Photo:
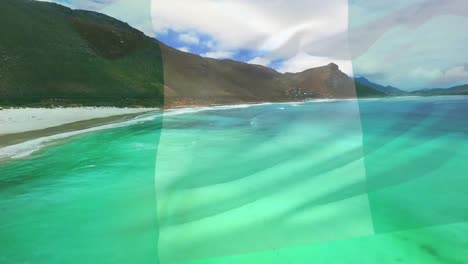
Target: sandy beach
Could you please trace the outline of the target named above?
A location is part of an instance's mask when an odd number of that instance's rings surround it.
[[[104,107],[75,107],[73,108],[13,108],[0,110],[0,147],[16,144],[37,138],[67,132],[78,130],[111,123],[125,121],[144,113],[159,110],[156,108],[126,108]]]
[[[91,119],[102,118],[120,115],[140,113],[157,110],[156,108],[125,108],[103,107],[75,107],[71,108],[13,108],[0,110],[0,124],[3,124],[0,128],[0,135],[10,134],[43,129],[47,128]]]
[[[132,124],[147,120],[147,117],[135,118],[147,113],[163,111],[163,109],[155,108],[126,108],[104,107],[77,107],[75,108],[16,108],[0,110],[0,160],[7,160],[10,158],[22,158],[38,150],[48,143],[61,139],[80,134],[104,129],[117,127]],[[169,109],[164,109],[164,116],[176,115],[214,109],[223,109],[240,108],[266,104],[269,103],[253,103],[251,104],[225,105],[207,106],[198,106],[184,107]]]

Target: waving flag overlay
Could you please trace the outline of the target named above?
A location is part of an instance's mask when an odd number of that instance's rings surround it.
[[[461,201],[466,200],[464,172],[468,147],[464,142],[467,126],[463,117],[467,100],[462,98],[372,99],[360,90],[365,84],[390,97],[407,95],[422,88],[446,88],[466,83],[466,53],[461,51],[467,36],[462,29],[467,22],[464,1],[382,1],[378,3],[371,1],[278,1],[201,1],[195,6],[185,1],[155,1],[152,6],[153,26],[159,37],[180,50],[215,58],[239,60],[271,67],[280,72],[297,72],[332,63],[357,81],[349,101],[304,104],[242,105],[193,113],[183,117],[166,111],[156,165],[156,187],[160,233],[158,245],[160,261],[164,263],[313,263],[374,263],[385,260],[413,263],[441,263],[463,259],[468,253],[464,246],[468,241],[459,235],[465,231],[468,208]],[[163,49],[167,103],[178,99],[183,104],[190,100],[201,102],[208,100],[248,102],[241,91],[227,90],[222,95],[205,91],[218,71],[210,68],[211,61],[177,61],[177,55]],[[206,70],[197,78],[201,85],[196,93],[180,98],[177,89],[187,84],[183,77],[195,73],[198,66]],[[269,95],[274,92],[261,90],[266,84],[254,77],[244,84]],[[191,5],[193,13],[175,12]],[[219,71],[236,71],[237,65]],[[187,63],[182,69],[173,65]],[[339,82],[336,76],[329,81]],[[339,90],[338,97],[347,91]]]
[[[465,263],[468,258],[468,116],[468,2],[464,0],[157,0],[1,0],[0,5],[0,245],[0,263],[159,263],[163,264],[406,263],[416,264]],[[80,114],[112,107],[110,111],[152,108],[143,114],[98,118],[5,135],[6,124],[22,123],[17,117],[4,114],[30,108],[26,118],[44,123],[37,109],[65,112],[61,107],[75,107]]]

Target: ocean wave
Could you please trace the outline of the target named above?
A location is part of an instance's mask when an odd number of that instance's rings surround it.
[[[166,110],[164,111],[163,116],[169,116],[194,113],[205,111],[218,110],[225,110],[234,109],[247,108],[251,107],[269,105],[274,104],[272,103],[266,102],[264,103],[256,103],[246,104],[224,105],[207,106],[187,107],[181,108]]]
[[[268,105],[272,103],[260,103],[258,104],[249,104],[227,105],[200,107],[191,107],[166,110],[162,112],[142,114],[132,119],[126,121],[103,125],[90,128],[67,132],[57,134],[43,137],[12,145],[0,148],[0,160],[24,158],[45,147],[55,141],[83,134],[122,127],[130,126],[146,122],[152,121],[160,117],[186,114],[212,110],[223,110],[241,108],[245,108],[255,106]]]
[[[46,146],[50,143],[57,140],[63,139],[82,134],[104,130],[128,126],[139,124],[145,122],[152,121],[161,116],[161,112],[156,114],[145,114],[126,121],[98,126],[90,128],[67,132],[57,134],[43,137],[12,145],[0,148],[0,159],[17,159],[26,157]]]

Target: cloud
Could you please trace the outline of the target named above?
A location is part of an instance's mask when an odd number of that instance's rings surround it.
[[[451,0],[447,1],[433,0],[414,0],[408,1],[382,0],[377,2],[365,0],[365,1],[360,0],[351,5],[350,10],[350,24],[355,26],[350,27],[348,35],[350,44],[351,52],[353,58],[357,57],[364,53],[371,47],[385,34],[390,31],[403,28],[410,31],[415,30],[437,17],[444,16],[442,17],[453,16],[468,17],[468,2],[465,0]],[[371,14],[380,13],[381,16],[374,17],[372,21],[369,21],[363,14]],[[378,12],[383,9],[388,9],[384,12]],[[341,38],[335,36],[336,41]],[[451,30],[448,27],[444,30]],[[327,46],[331,43],[325,43]]]
[[[298,63],[298,54],[308,53],[312,57],[334,58],[337,52],[342,52],[343,47],[347,51],[347,43],[342,43],[339,49],[329,50],[309,51],[310,47],[315,47],[324,39],[347,31],[348,0],[332,0],[325,2],[321,0],[297,0],[285,1],[277,0],[273,1],[261,0],[254,1],[246,0],[200,0],[195,4],[190,0],[149,0],[137,1],[115,0],[69,0],[68,4],[73,7],[94,10],[105,13],[127,22],[148,34],[165,34],[169,31],[175,32],[175,47],[190,48],[191,51],[212,58],[234,58],[242,51],[248,51],[254,57],[244,56],[241,60],[263,65],[268,65],[273,61],[285,61],[288,69],[300,71],[317,65],[316,64]],[[146,16],[145,9],[149,8],[146,12],[150,13],[150,27],[147,20],[140,18]],[[204,35],[204,39],[199,38]]]
[[[191,0],[153,0],[151,11],[153,22],[153,28],[155,32],[163,32],[170,30],[177,32],[195,32],[209,36],[214,40],[209,47],[209,51],[200,55],[226,54],[225,51],[253,50],[262,53],[262,60],[256,59],[258,56],[245,59],[245,61],[254,61],[265,64],[269,61],[280,60],[287,60],[302,52],[307,52],[306,48],[317,44],[324,39],[347,31],[348,9],[348,0],[331,0],[327,1],[317,0],[294,0],[286,1],[276,0],[272,1],[262,0],[253,1],[249,0],[200,0],[195,3]],[[327,49],[325,53],[321,51],[315,52],[310,56],[335,57],[334,53],[341,50],[331,50]],[[347,43],[342,43],[340,48],[346,47]]]
[[[464,84],[468,83],[468,71],[467,67],[463,66],[456,66],[443,71],[439,71],[438,77],[434,79],[433,83],[438,84]]]
[[[207,57],[215,59],[224,59],[231,58],[234,56],[234,52],[228,51],[215,51],[211,52],[208,52],[201,54],[202,55],[200,56]]]
[[[151,36],[164,36],[162,40],[174,39],[168,42],[175,47],[188,47],[191,52],[214,58],[230,58],[259,64],[272,66],[281,71],[301,71],[322,63],[336,62],[349,75],[354,68],[355,75],[375,76],[374,81],[408,89],[423,88],[434,83],[449,86],[464,76],[464,70],[459,67],[468,61],[468,53],[463,52],[468,41],[468,4],[467,0],[383,0],[379,1],[363,0],[289,0],[199,0],[195,2],[191,0],[54,0],[71,7],[92,10],[107,14],[125,22]],[[353,67],[349,66],[352,59]]]
[[[191,44],[192,44],[196,45],[200,43],[200,41],[199,37],[195,34],[191,32],[192,33],[184,33],[179,35],[179,40],[186,43]]]
[[[456,66],[443,70],[436,68],[418,67],[408,73],[413,78],[421,79],[436,86],[440,85],[445,86],[453,86],[459,84],[464,84],[468,83],[468,69],[463,65],[459,65],[461,66]]]
[[[264,57],[255,57],[255,58],[247,62],[251,64],[255,64],[259,65],[268,66],[272,61]]]
[[[445,71],[465,64],[468,60],[468,54],[460,51],[465,50],[468,42],[468,33],[464,30],[468,25],[468,18],[463,16],[445,15],[438,15],[427,19],[424,23],[412,26],[403,26],[396,24],[376,39],[370,46],[365,48],[353,61],[353,68],[356,76],[363,75],[369,77],[376,76],[372,80],[386,85],[390,85],[409,90],[432,87],[436,83],[445,87],[454,86],[456,79],[441,77]],[[449,80],[455,81],[450,84]],[[355,45],[351,42],[351,46]]]
[[[341,60],[330,58],[324,57],[320,57],[312,56],[306,53],[300,53],[295,56],[283,62],[282,66],[277,71],[284,72],[299,72],[309,68],[322,66],[333,62],[339,66],[340,70],[347,74],[349,76],[353,76],[353,72],[352,65],[351,61],[347,60]]]
[[[421,67],[417,67],[417,68],[411,70],[408,74],[412,78],[418,79],[420,80],[431,81],[441,77],[443,73],[441,70],[437,69],[429,69]]]
[[[185,47],[181,47],[177,48],[179,50],[185,52],[190,52],[190,51],[189,47],[183,46]]]

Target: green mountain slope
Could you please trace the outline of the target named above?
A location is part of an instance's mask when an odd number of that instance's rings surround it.
[[[379,97],[383,97],[388,96],[386,93],[382,92],[370,87],[365,85],[358,82],[355,82],[356,93],[359,98],[366,98]]]
[[[419,90],[411,92],[411,95],[424,96],[430,96],[451,95],[468,95],[468,84],[464,84],[466,85],[462,85],[448,88],[439,88],[429,89]]]
[[[163,77],[161,56],[158,42],[125,24],[107,16],[91,12],[74,10],[55,4],[23,0],[2,0],[0,11],[0,28],[2,33],[0,43],[0,103],[4,105],[22,105],[26,104],[47,105],[62,104],[103,105],[163,105]]]
[[[321,67],[313,68],[297,73],[280,73],[270,68],[231,60],[217,60],[183,52],[167,46],[120,21],[99,13],[70,9],[56,4],[25,0],[2,0],[0,4],[0,27],[2,34],[0,41],[0,105],[102,105],[125,106],[140,105],[165,107],[253,102],[297,101],[316,98],[348,98],[385,96],[381,92],[361,84],[355,85],[354,80],[339,70],[338,66],[332,63]]]
[[[404,95],[406,92],[402,90],[392,86],[386,85],[388,86],[381,85],[377,83],[373,82],[362,76],[361,77],[355,78],[354,79],[356,83],[357,84],[361,84],[361,85],[369,87],[373,89],[381,92],[388,95]]]

